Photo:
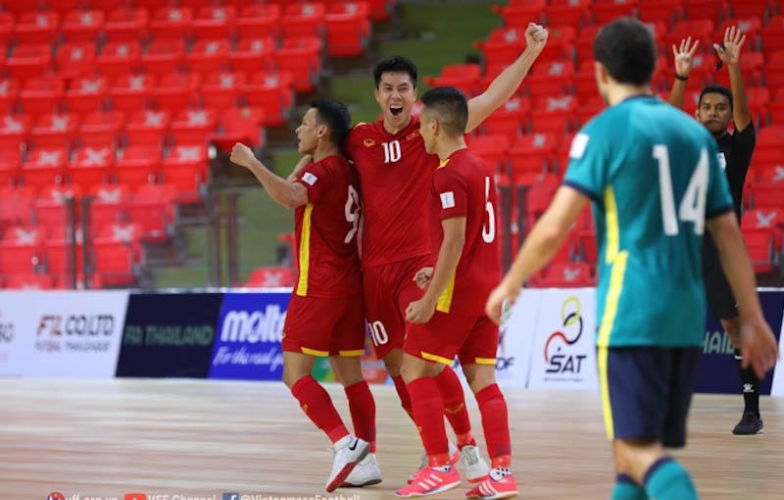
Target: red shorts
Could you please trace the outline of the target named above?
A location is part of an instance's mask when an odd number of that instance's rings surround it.
[[[405,353],[430,361],[451,365],[456,355],[462,365],[474,364],[495,365],[498,346],[499,329],[487,316],[466,315],[457,313],[446,314],[437,311],[428,323],[422,324],[408,324],[406,333],[404,349]]]
[[[383,358],[394,348],[402,348],[406,328],[405,313],[408,304],[419,299],[424,295],[424,291],[417,286],[414,280],[417,271],[425,267],[432,266],[431,256],[423,256],[369,268],[363,271],[363,282],[366,316],[376,354],[379,359]]]
[[[302,297],[292,293],[288,308],[283,331],[282,350],[289,352],[299,352],[316,356],[360,356],[364,353],[365,333],[364,314],[361,295],[347,298],[324,298]]]

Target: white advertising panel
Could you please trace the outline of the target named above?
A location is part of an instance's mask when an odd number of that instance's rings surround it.
[[[595,335],[596,322],[595,317],[595,289],[547,289],[541,291],[538,316],[533,336],[532,354],[528,387],[532,389],[557,389],[598,390],[598,380],[596,364]]]
[[[5,366],[0,362],[1,375],[64,378],[114,378],[129,295],[127,291],[32,291],[27,292],[0,292],[0,311],[4,312],[0,322],[9,324],[13,330],[13,352],[9,354],[9,361]]]

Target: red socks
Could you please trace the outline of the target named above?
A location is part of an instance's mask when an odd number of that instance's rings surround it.
[[[444,410],[444,404],[442,395],[433,377],[423,377],[410,382],[407,386],[413,405],[413,416],[419,430],[426,453],[430,459],[430,465],[441,466],[449,463],[448,448],[448,442],[443,420]]]
[[[364,440],[370,443],[370,452],[375,454],[376,448],[376,434],[375,417],[376,411],[374,399],[367,382],[363,380],[345,388],[345,393],[347,397],[355,434],[359,438]]]
[[[464,392],[458,376],[451,367],[446,366],[442,372],[434,378],[443,398],[445,407],[445,414],[457,437],[457,444],[460,449],[467,445],[477,445],[471,431],[471,425],[465,402]]]
[[[303,411],[319,429],[323,431],[333,443],[338,441],[349,434],[337,411],[334,406],[328,393],[312,376],[308,375],[298,379],[291,389],[292,395],[298,400]]]
[[[511,448],[507,406],[504,397],[496,383],[483,389],[476,394],[476,398],[482,417],[482,424],[489,454],[492,460],[492,467],[509,467],[511,452]]]
[[[396,377],[392,377],[395,387],[401,402],[402,407],[411,418],[414,419],[411,399],[406,385],[401,375]]]

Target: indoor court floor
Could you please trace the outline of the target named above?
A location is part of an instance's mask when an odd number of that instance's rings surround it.
[[[421,449],[415,429],[400,407],[392,386],[373,386],[378,416],[378,456],[384,475],[383,484],[362,489],[339,489],[329,495],[323,490],[332,459],[327,439],[310,424],[282,383],[160,379],[67,380],[5,379],[0,386],[2,422],[0,429],[0,500],[46,500],[51,492],[60,492],[67,498],[124,499],[126,493],[146,493],[151,500],[223,499],[223,492],[249,495],[245,500],[267,500],[271,497],[331,498],[335,500],[372,500],[394,497],[394,492],[419,465]],[[614,479],[609,445],[605,438],[598,394],[582,392],[550,392],[506,390],[510,413],[515,468],[523,500],[608,499]],[[691,414],[689,448],[676,454],[693,473],[702,500],[779,500],[784,497],[784,399],[762,398],[765,434],[748,437],[734,437],[730,431],[741,415],[741,396],[696,395]],[[342,387],[329,385],[330,392],[346,422],[350,423]],[[468,398],[477,439],[483,444],[480,421],[474,400]],[[465,482],[461,487],[432,498],[461,499],[468,486]]]

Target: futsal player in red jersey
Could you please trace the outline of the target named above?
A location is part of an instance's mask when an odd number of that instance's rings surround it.
[[[412,116],[412,109],[417,99],[417,68],[409,59],[393,57],[380,62],[374,69],[375,96],[384,117],[377,122],[357,125],[350,131],[345,150],[360,175],[363,210],[362,263],[366,315],[377,356],[382,359],[394,383],[405,410],[411,415],[411,402],[400,372],[407,305],[421,297],[421,291],[414,280],[417,270],[433,264],[426,208],[433,173],[438,165],[438,158],[427,154],[419,129],[419,119]],[[485,92],[469,101],[467,131],[471,131],[512,96],[546,44],[548,32],[541,26],[530,23],[525,34],[527,46],[524,52],[492,82]],[[457,436],[469,479],[481,480],[487,474],[487,466],[479,456],[472,436],[462,388],[454,371],[447,366],[436,379],[446,404],[446,415]]]
[[[435,266],[423,297],[409,304],[406,311],[407,327],[404,344],[403,376],[412,401],[414,415],[428,458],[428,465],[419,471],[411,483],[397,492],[400,497],[426,496],[448,490],[460,485],[460,476],[449,459],[447,437],[443,419],[444,401],[435,379],[457,356],[478,403],[492,468],[488,476],[467,494],[469,498],[505,498],[517,495],[517,485],[511,470],[511,450],[506,402],[495,381],[495,367],[499,328],[484,313],[484,303],[501,274],[495,180],[484,161],[466,147],[464,136],[468,115],[467,101],[461,91],[451,87],[430,89],[422,98],[424,106],[420,120],[420,129],[426,151],[437,154],[440,164],[434,174],[429,202],[433,252],[437,255]]]
[[[234,145],[230,161],[249,169],[265,188],[272,199],[284,207],[295,210],[295,230],[297,246],[298,278],[289,304],[283,331],[283,379],[307,416],[333,442],[334,454],[332,469],[326,488],[330,492],[342,485],[357,463],[373,451],[375,444],[375,404],[367,383],[362,376],[360,358],[364,351],[365,327],[357,237],[360,219],[358,184],[355,173],[339,150],[350,128],[349,113],[343,104],[335,101],[314,101],[297,129],[299,152],[306,155],[288,180],[271,173],[244,144]],[[329,356],[345,388],[356,436],[350,434],[335,408],[328,393],[311,375],[315,359],[320,356]]]

